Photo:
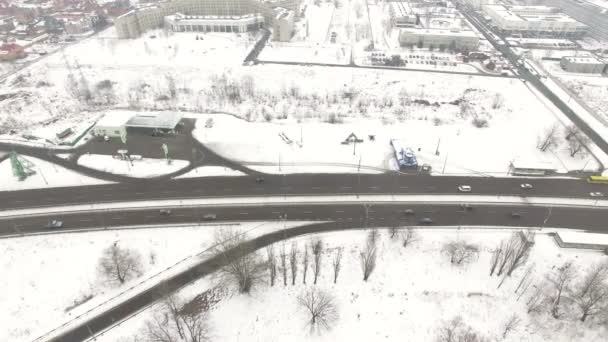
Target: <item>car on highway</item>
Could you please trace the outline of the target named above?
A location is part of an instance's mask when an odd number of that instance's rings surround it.
[[[472,205],[471,205],[467,203],[462,203],[464,204],[460,204],[460,207],[462,211],[469,211],[473,209]]]
[[[414,210],[412,209],[406,209],[403,211],[404,215],[409,216],[411,216],[415,214]]]
[[[523,183],[519,186],[523,189],[532,189],[533,187],[534,186],[528,183]]]
[[[169,209],[160,209],[159,212],[160,215],[163,216],[167,216],[171,215],[171,210]]]
[[[419,223],[425,225],[429,225],[433,223],[433,220],[431,218],[425,217],[426,218],[421,218],[419,221]]]
[[[51,219],[53,220],[49,220],[45,227],[45,228],[50,229],[58,229],[63,227],[63,221],[55,219]]]
[[[510,215],[513,218],[521,218],[522,214],[521,216],[521,213],[517,212],[511,212]]]
[[[212,221],[217,219],[217,215],[215,214],[206,214],[203,216],[203,220],[208,221]]]
[[[265,179],[262,177],[257,177],[255,180],[256,183],[264,183]]]
[[[590,196],[593,197],[604,197],[604,193],[600,192],[590,192]]]
[[[460,185],[458,188],[459,191],[462,192],[471,192],[472,189],[471,186],[467,185]]]

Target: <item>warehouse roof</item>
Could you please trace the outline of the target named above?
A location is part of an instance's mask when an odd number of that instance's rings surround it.
[[[174,112],[141,112],[132,117],[126,124],[127,127],[155,128],[162,129],[175,129],[175,128],[182,118],[183,116],[182,114]]]

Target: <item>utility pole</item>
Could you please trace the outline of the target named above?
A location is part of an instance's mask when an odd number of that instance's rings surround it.
[[[360,155],[357,172],[357,180],[358,178],[357,185],[357,198],[359,197],[360,187],[360,175],[361,159],[361,155]]]
[[[439,149],[441,137],[440,139],[439,137],[435,153],[435,155],[439,155]]]
[[[353,139],[353,156],[356,155],[356,147],[357,141],[356,139],[357,138]]]
[[[448,155],[446,153],[446,156],[444,162],[443,168],[442,170],[442,174],[444,174],[445,168],[446,168]]]

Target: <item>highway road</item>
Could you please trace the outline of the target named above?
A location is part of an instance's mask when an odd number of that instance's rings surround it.
[[[279,195],[344,195],[367,194],[458,194],[458,185],[470,185],[473,191],[461,195],[501,195],[547,197],[590,198],[589,193],[595,191],[607,192],[608,187],[604,185],[591,184],[579,179],[565,179],[537,178],[531,179],[441,176],[389,173],[385,174],[316,174],[264,175],[264,183],[257,183],[254,176],[230,177],[211,177],[145,181],[87,186],[53,188],[0,192],[0,210],[22,208],[123,201],[211,197],[225,197]],[[535,188],[525,190],[520,188],[521,183],[531,183]]]
[[[198,224],[211,224],[204,219],[206,214],[215,214],[218,220],[223,222],[264,221],[277,220],[285,214],[288,220],[309,221],[328,221],[343,222],[362,227],[368,224],[375,226],[402,225],[418,225],[421,218],[429,218],[433,220],[432,225],[449,226],[470,225],[487,226],[574,227],[599,232],[608,232],[605,223],[608,219],[608,211],[603,208],[544,207],[538,206],[474,204],[472,210],[463,211],[459,204],[411,204],[407,203],[373,204],[366,210],[362,204],[337,202],[328,204],[295,204],[255,206],[240,205],[225,205],[214,207],[179,207],[171,208],[171,215],[161,215],[159,209],[130,209],[118,211],[77,212],[58,215],[50,214],[11,218],[0,218],[0,235],[24,234],[44,232],[56,232],[60,230],[44,228],[50,219],[58,219],[64,222],[63,230],[95,228],[111,228],[115,226],[166,225],[189,223]],[[414,215],[404,215],[404,209],[414,209]],[[516,219],[510,215],[515,212],[522,216]]]
[[[257,220],[276,220],[281,215],[287,215],[287,220],[328,220],[329,222],[307,225],[266,234],[240,246],[223,256],[213,257],[159,284],[127,301],[122,303],[51,340],[59,342],[83,341],[153,303],[160,298],[161,289],[173,291],[199,278],[214,272],[225,262],[231,258],[260,249],[270,244],[290,237],[319,232],[353,229],[364,227],[384,227],[394,224],[406,225],[417,224],[418,220],[425,217],[432,218],[434,225],[516,226],[543,227],[564,227],[575,226],[595,231],[606,231],[604,223],[608,218],[608,210],[593,209],[478,205],[469,211],[464,211],[457,205],[395,205],[391,204],[373,205],[367,210],[361,205],[343,204],[325,204],[294,206],[280,205],[257,207],[228,207],[208,209],[174,208],[170,216],[160,216],[159,211],[150,209],[131,211],[106,213],[97,217],[86,212],[62,217],[66,222],[65,229],[114,225],[137,224],[198,222],[204,214],[215,213],[218,220],[238,221]],[[27,232],[39,230],[48,218],[44,216],[14,220]],[[510,214],[515,211],[521,213],[521,218],[513,218]],[[404,209],[414,209],[414,215],[405,215]],[[199,229],[206,229],[203,225]]]

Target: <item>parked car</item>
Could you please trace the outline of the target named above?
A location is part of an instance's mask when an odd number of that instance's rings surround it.
[[[207,214],[203,216],[203,220],[208,221],[212,221],[217,219],[217,216],[214,214]]]
[[[601,192],[591,192],[590,195],[592,197],[604,197],[604,194]]]
[[[461,192],[471,192],[472,189],[471,186],[467,185],[462,185],[458,187],[458,190]]]
[[[433,220],[431,218],[425,217],[426,218],[421,218],[419,221],[420,224],[429,225],[433,223]]]
[[[167,216],[171,215],[171,210],[169,209],[160,209],[159,214],[162,216]]]
[[[51,219],[53,220],[49,220],[45,227],[45,228],[50,229],[58,229],[63,227],[63,221],[55,219]]]
[[[530,184],[528,183],[524,183],[519,186],[523,189],[531,189],[534,187]]]

